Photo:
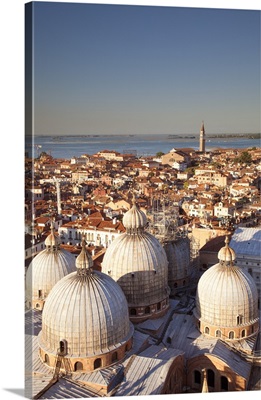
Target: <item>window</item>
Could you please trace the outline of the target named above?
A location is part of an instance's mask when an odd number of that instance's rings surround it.
[[[225,376],[221,376],[221,390],[224,391],[228,391],[228,380]]]
[[[118,360],[118,356],[117,352],[114,352],[112,355],[112,362],[114,362]]]
[[[65,355],[67,354],[67,344],[66,340],[61,340],[59,344],[59,350],[60,354]]]
[[[213,370],[209,369],[207,371],[207,380],[208,386],[214,388],[215,386],[215,375]]]
[[[157,303],[157,310],[159,311],[161,308],[161,303],[159,303],[161,302]]]
[[[149,314],[150,312],[150,307],[146,307],[145,310],[145,314]]]
[[[49,356],[46,354],[45,353],[44,361],[48,366],[49,364]]]
[[[221,331],[220,330],[216,330],[216,337],[221,337]]]
[[[241,336],[241,337],[245,337],[246,333],[245,328],[243,331],[242,329]]]
[[[243,323],[243,316],[242,315],[238,315],[237,318],[237,325],[239,325]]]
[[[131,309],[130,311],[130,315],[136,315],[136,309]]]
[[[201,372],[197,370],[195,370],[194,373],[194,383],[197,384],[201,384]]]
[[[79,361],[75,363],[74,367],[74,371],[82,371],[83,370],[83,366],[82,362],[79,362]]]
[[[101,366],[101,358],[99,358],[95,360],[94,363],[94,369],[100,368]]]
[[[205,327],[205,333],[208,334],[209,334],[209,328],[207,327]]]
[[[229,339],[234,339],[234,331],[230,331],[229,334]]]

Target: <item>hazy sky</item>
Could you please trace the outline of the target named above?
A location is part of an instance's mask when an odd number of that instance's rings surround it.
[[[36,2],[33,7],[34,130],[34,134],[114,134],[197,133],[203,119],[208,133],[228,132],[260,132],[260,11],[170,7]]]

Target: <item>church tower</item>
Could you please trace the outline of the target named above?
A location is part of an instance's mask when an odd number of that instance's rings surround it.
[[[199,151],[204,153],[205,151],[205,133],[204,122],[202,122],[202,124],[200,132],[200,138],[199,147]]]

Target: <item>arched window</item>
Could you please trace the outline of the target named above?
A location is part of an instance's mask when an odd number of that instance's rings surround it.
[[[112,362],[116,362],[118,360],[118,356],[117,352],[114,352],[112,355]]]
[[[59,350],[60,354],[65,355],[67,354],[67,344],[66,340],[61,340],[59,343]]]
[[[213,370],[209,369],[207,371],[207,382],[209,387],[213,387],[214,389],[215,385],[215,375]]]
[[[234,331],[230,331],[229,334],[229,339],[234,339]]]
[[[194,373],[194,383],[197,384],[201,384],[201,372],[197,370],[195,370]]]
[[[83,366],[82,362],[79,362],[79,361],[75,363],[74,367],[74,371],[82,371],[83,370]]]
[[[145,310],[145,314],[149,314],[150,312],[150,307],[146,307]]]
[[[238,315],[237,318],[237,325],[239,325],[243,323],[243,316],[242,315]]]
[[[221,391],[228,391],[228,380],[225,376],[221,376]]]
[[[45,354],[44,361],[48,366],[49,364],[49,358],[48,354]]]
[[[159,303],[161,302],[157,303],[157,310],[159,311],[161,308],[161,303]]]
[[[94,369],[100,368],[101,366],[101,358],[99,358],[95,360],[94,363]]]
[[[245,328],[243,331],[242,329],[241,336],[241,337],[245,337],[246,333]]]
[[[221,331],[220,330],[216,330],[216,337],[221,337]]]
[[[205,327],[205,333],[208,334],[209,334],[209,327]]]
[[[134,308],[130,309],[130,315],[135,316],[137,314],[136,309],[132,309]]]
[[[36,308],[40,308],[40,307],[39,303],[36,303]]]

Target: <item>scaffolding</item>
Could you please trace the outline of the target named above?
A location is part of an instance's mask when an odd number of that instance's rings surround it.
[[[148,231],[152,234],[162,243],[170,241],[176,240],[183,237],[187,237],[187,230],[183,226],[179,226],[179,207],[172,202],[168,199],[164,197],[160,199],[158,198],[152,198],[151,209],[147,211],[148,222]]]

